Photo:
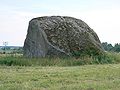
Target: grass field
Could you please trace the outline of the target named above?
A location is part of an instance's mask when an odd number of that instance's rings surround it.
[[[48,67],[34,66],[0,66],[0,90],[120,90],[120,64],[105,64],[103,65],[88,65],[78,66],[64,67],[50,66],[52,67],[46,66]]]
[[[89,56],[77,58],[77,59],[73,57],[69,58],[26,58],[24,57],[20,54],[9,54],[3,55],[5,54],[0,54],[0,90],[120,90],[120,53],[108,53],[107,51],[106,55],[99,57],[89,57]]]

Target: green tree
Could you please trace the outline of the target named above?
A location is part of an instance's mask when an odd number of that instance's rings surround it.
[[[112,51],[114,47],[113,48],[112,44],[108,44],[107,42],[103,42],[102,45],[106,52],[107,51]]]
[[[114,47],[114,51],[116,52],[120,52],[120,44],[116,43]]]

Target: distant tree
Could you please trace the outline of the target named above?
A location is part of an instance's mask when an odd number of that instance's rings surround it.
[[[112,44],[108,44],[107,47],[108,47],[108,51],[112,51],[114,47],[113,48]]]
[[[120,44],[116,43],[113,50],[116,52],[120,52]]]
[[[116,43],[113,47],[112,44],[108,44],[107,42],[103,42],[102,45],[106,52],[107,51],[120,52],[120,43]]]
[[[112,51],[113,49],[113,48],[112,44],[108,44],[107,42],[103,42],[102,45],[105,51]]]
[[[102,45],[105,51],[108,51],[108,46],[107,48],[108,43],[107,42],[103,42]]]

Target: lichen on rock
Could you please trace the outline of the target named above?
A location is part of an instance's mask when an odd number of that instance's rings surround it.
[[[102,53],[103,51],[103,49],[100,41],[96,33],[84,22],[82,20],[71,17],[59,16],[43,16],[45,17],[40,17],[32,19],[29,23],[28,31],[24,44],[24,56],[29,57],[38,57],[55,56],[75,56],[76,54],[80,56],[80,55],[84,54],[93,55],[98,55]]]

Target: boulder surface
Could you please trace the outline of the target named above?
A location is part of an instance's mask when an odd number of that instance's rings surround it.
[[[84,54],[91,55],[98,55],[102,53],[103,51],[103,49],[100,41],[96,33],[83,21],[82,20],[71,17],[63,16],[43,16],[45,17],[40,17],[32,19],[29,23],[27,35],[24,44],[24,56],[29,57],[38,57],[55,56],[79,56]]]

